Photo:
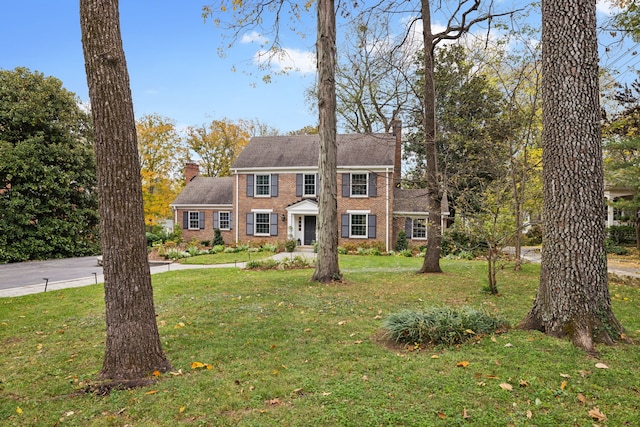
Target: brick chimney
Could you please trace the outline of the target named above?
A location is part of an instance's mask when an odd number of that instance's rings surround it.
[[[197,176],[199,175],[199,165],[193,162],[189,162],[185,164],[185,174],[186,184],[187,184],[191,181]]]
[[[394,165],[393,183],[395,187],[399,188],[401,184],[402,164],[402,122],[399,118],[394,118],[392,122],[392,130],[395,137]]]

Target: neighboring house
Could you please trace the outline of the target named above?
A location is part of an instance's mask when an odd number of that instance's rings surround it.
[[[283,242],[291,237],[301,245],[312,245],[316,240],[318,224],[318,194],[320,187],[318,171],[319,135],[296,135],[259,137],[252,138],[232,167],[232,176],[223,178],[199,177],[193,163],[187,166],[187,185],[173,203],[176,224],[182,224],[183,240],[212,238],[214,228],[221,228],[226,243],[244,243]],[[401,165],[401,126],[395,125],[393,134],[358,134],[337,136],[337,166],[338,182],[337,195],[339,244],[351,243],[358,244],[366,242],[378,245],[385,250],[393,249],[399,230],[405,230],[412,246],[422,246],[428,235],[426,221],[428,214],[423,190],[402,190],[398,188]]]
[[[609,203],[606,203],[606,221],[607,227],[623,225],[635,225],[635,213],[631,212],[625,212],[621,209],[615,208]],[[637,193],[634,189],[614,187],[605,184],[605,198],[606,202],[614,202],[622,199],[631,200],[634,198]]]

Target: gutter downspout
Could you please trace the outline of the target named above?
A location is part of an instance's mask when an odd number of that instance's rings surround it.
[[[385,245],[385,250],[389,253],[389,244],[390,236],[389,238],[390,231],[389,226],[390,220],[389,215],[390,211],[389,182],[389,168],[387,167],[385,172],[386,182],[386,222]]]
[[[238,204],[239,184],[239,177],[236,170],[234,174],[235,180],[235,199],[234,203],[235,207],[234,212],[235,210],[235,243],[238,244],[239,234],[239,208]]]

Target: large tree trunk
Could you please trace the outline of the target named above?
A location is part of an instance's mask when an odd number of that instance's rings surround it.
[[[421,10],[423,25],[424,57],[425,62],[424,91],[424,114],[423,123],[425,139],[426,174],[428,221],[428,236],[426,252],[420,273],[437,273],[442,272],[439,262],[441,253],[442,232],[441,221],[441,195],[437,171],[436,130],[435,99],[433,44],[433,37],[431,27],[429,0],[422,0],[422,6]]]
[[[105,283],[106,325],[106,347],[102,370],[100,376],[105,379],[124,380],[143,378],[156,370],[167,371],[171,366],[162,351],[155,316],[150,272],[147,258],[140,172],[132,99],[120,31],[118,0],[80,0],[82,40],[95,134],[95,146]]]
[[[312,280],[326,283],[341,279],[337,252],[338,240],[337,187],[336,102],[335,77],[336,51],[336,28],[334,0],[319,0],[317,4],[318,29],[317,44],[317,60],[319,85],[318,92],[319,126],[320,147],[319,160],[319,170],[320,182],[318,226],[318,250],[316,266]]]
[[[542,254],[542,267],[538,293],[531,310],[521,324],[522,328],[539,330],[556,337],[567,336],[578,346],[589,352],[595,352],[594,342],[610,343],[620,338],[622,328],[612,312],[607,279],[607,264],[605,246],[605,224],[602,218],[603,199],[603,173],[600,122],[595,0],[543,0],[542,58],[543,88],[543,134],[544,234]]]

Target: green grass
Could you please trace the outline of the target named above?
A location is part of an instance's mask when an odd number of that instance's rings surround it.
[[[594,423],[609,426],[640,425],[640,385],[638,347],[626,344],[600,348],[601,360],[592,359],[566,342],[537,333],[514,330],[504,334],[482,337],[455,347],[412,351],[384,346],[379,339],[385,316],[403,309],[418,310],[431,306],[477,307],[505,318],[513,325],[522,319],[531,305],[537,287],[539,266],[527,265],[519,273],[506,268],[499,273],[500,297],[482,293],[487,270],[483,262],[442,260],[444,275],[415,275],[422,258],[342,256],[340,265],[347,281],[340,285],[323,285],[309,282],[312,270],[274,271],[245,271],[234,269],[204,269],[169,272],[153,276],[158,324],[163,345],[177,375],[163,374],[154,386],[113,392],[107,397],[76,393],[100,371],[104,346],[104,314],[103,291],[100,285],[0,300],[0,426],[164,426],[168,425],[223,426],[593,426],[589,413],[596,405],[608,420]],[[612,285],[611,292],[615,311],[631,338],[638,340],[640,292],[637,287]],[[190,369],[193,361],[211,364],[212,369]],[[595,368],[597,362],[605,363],[610,369]],[[510,392],[499,385],[508,383],[514,387]],[[470,362],[466,368],[456,366],[463,361]]]
[[[245,262],[252,260],[264,259],[273,256],[274,252],[264,251],[257,252],[242,251],[234,253],[223,253],[200,255],[182,259],[179,261],[183,264],[209,265],[222,264],[231,264]]]

